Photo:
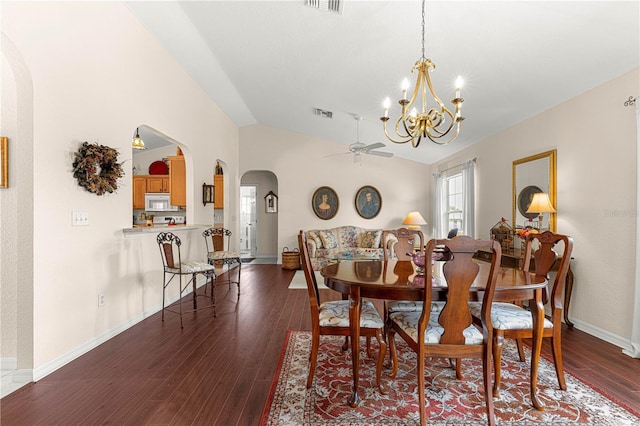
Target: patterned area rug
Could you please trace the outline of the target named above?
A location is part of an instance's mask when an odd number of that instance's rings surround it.
[[[388,376],[389,370],[382,371],[389,388],[388,395],[381,395],[375,386],[375,358],[367,358],[365,351],[361,353],[360,388],[361,406],[355,409],[349,407],[346,402],[351,390],[351,363],[349,353],[341,350],[344,337],[322,336],[313,388],[306,390],[306,381],[311,343],[311,332],[289,331],[280,363],[261,421],[261,425],[413,425],[419,423],[415,370],[416,356],[398,337],[399,373],[393,382]],[[504,346],[501,397],[494,399],[496,420],[499,425],[592,425],[615,426],[640,424],[640,418],[602,395],[566,372],[567,391],[559,390],[553,364],[541,358],[538,388],[538,395],[546,407],[545,411],[537,411],[531,406],[529,391],[529,362],[519,363],[515,346],[510,342]],[[456,380],[454,371],[446,360],[434,359],[426,365],[426,385],[428,421],[430,425],[486,425],[480,360],[463,360],[463,373],[466,380]],[[372,343],[377,354],[377,345]]]

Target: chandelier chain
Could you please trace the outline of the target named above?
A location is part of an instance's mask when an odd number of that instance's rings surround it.
[[[424,0],[422,2],[422,55],[421,59],[423,60],[426,58],[425,55],[425,5],[426,1]]]

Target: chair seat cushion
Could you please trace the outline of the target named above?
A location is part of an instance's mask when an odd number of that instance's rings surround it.
[[[217,251],[213,252],[209,252],[208,255],[208,259],[216,260],[235,259],[239,259],[240,257],[237,253],[230,251]]]
[[[492,306],[491,316],[492,324],[495,329],[508,330],[529,329],[533,327],[533,321],[531,312],[518,305],[512,303],[498,302],[494,302]],[[469,305],[472,315],[476,317],[480,317],[482,302],[470,302]],[[544,328],[553,328],[553,324],[549,319],[545,318],[544,323]]]
[[[181,266],[182,274],[187,274],[207,272],[215,272],[215,268],[207,263],[203,262],[195,261],[189,261],[187,262],[183,262]],[[172,268],[167,267],[165,272],[176,273],[180,273],[180,267]]]
[[[411,312],[415,311],[420,312],[422,311],[423,303],[422,301],[416,301],[394,300],[389,300],[386,305],[388,313],[397,312]],[[433,302],[431,306],[431,311],[432,313],[441,311],[444,305],[444,302]]]
[[[319,322],[321,327],[349,327],[349,300],[340,300],[338,301],[331,301],[322,303],[319,308]],[[367,300],[363,300],[362,304],[360,326],[362,328],[384,328],[384,323],[378,312],[372,302]]]
[[[416,342],[418,341],[418,333],[417,326],[421,315],[421,311],[414,311],[410,312],[395,312],[389,314],[389,319],[395,323],[408,335]],[[438,344],[445,329],[438,323],[438,315],[431,315],[427,327],[424,338],[424,344]],[[464,330],[463,334],[465,338],[465,344],[470,345],[477,345],[483,343],[483,335],[481,331],[472,324]],[[438,308],[432,306],[432,313],[435,308],[438,313]],[[442,310],[443,303],[439,309]]]

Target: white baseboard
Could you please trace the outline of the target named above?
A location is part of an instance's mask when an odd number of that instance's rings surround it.
[[[633,351],[632,345],[630,340],[626,339],[602,329],[594,326],[590,324],[578,320],[570,319],[574,324],[575,328],[621,348],[623,353],[630,355]]]
[[[43,378],[72,361],[133,326],[147,318],[162,310],[162,304],[161,302],[148,310],[118,326],[84,343],[73,350],[66,353],[33,370],[32,381],[37,381]],[[179,297],[177,294],[172,297],[167,299],[166,304],[167,306],[177,301]],[[204,277],[201,277],[202,282],[197,284],[197,289],[205,285]],[[187,292],[183,293],[183,297],[192,293],[191,286]]]
[[[33,371],[28,369],[17,369],[17,358],[2,358],[0,361],[2,364],[2,372],[0,384],[0,399],[19,389],[23,386],[33,381]]]

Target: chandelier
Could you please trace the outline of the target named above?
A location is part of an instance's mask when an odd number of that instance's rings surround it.
[[[464,100],[460,96],[460,89],[463,82],[460,76],[456,80],[455,98],[450,101],[455,107],[455,113],[447,108],[435,92],[429,74],[435,68],[435,64],[425,57],[425,0],[422,0],[422,58],[416,62],[412,69],[412,73],[418,72],[415,86],[411,98],[407,100],[407,91],[409,87],[409,81],[405,78],[402,84],[402,98],[398,102],[401,106],[402,112],[395,124],[395,137],[390,136],[387,129],[389,118],[390,99],[387,97],[384,102],[384,116],[379,119],[383,122],[384,132],[387,138],[392,142],[400,144],[411,142],[413,147],[418,147],[424,136],[436,144],[445,145],[456,139],[459,134],[462,120],[461,107]],[[437,105],[428,109],[427,100],[427,89]]]

